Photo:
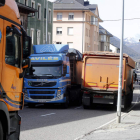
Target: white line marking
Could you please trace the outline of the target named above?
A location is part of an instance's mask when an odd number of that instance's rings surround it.
[[[41,115],[42,117],[46,116],[55,115],[57,113],[51,113],[49,114]]]
[[[79,109],[83,107],[81,106],[77,107],[74,109]]]

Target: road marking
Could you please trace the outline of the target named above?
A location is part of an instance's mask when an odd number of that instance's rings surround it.
[[[81,106],[77,107],[74,109],[79,109],[83,107]]]
[[[51,113],[49,114],[41,115],[42,117],[46,116],[55,115],[57,113]]]
[[[88,133],[85,134],[80,136],[80,137],[77,137],[76,139],[73,140],[84,140],[83,138],[88,135],[89,135],[95,131],[115,121],[115,120],[117,120],[117,117],[114,119],[96,128]],[[137,104],[140,96],[140,95],[137,97],[135,104],[133,106],[129,108],[129,110],[128,111],[132,110],[136,104]],[[126,117],[129,113],[123,113],[123,114],[121,114],[121,117],[123,117],[123,116]],[[140,89],[139,89],[140,90]],[[126,115],[126,116],[125,115]]]

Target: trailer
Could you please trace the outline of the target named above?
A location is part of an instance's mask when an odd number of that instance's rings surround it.
[[[83,106],[84,108],[88,108],[92,106],[94,104],[112,104],[116,106],[117,102],[118,91],[118,87],[119,67],[119,55],[118,53],[104,52],[85,52],[83,55],[83,59],[82,78],[82,90],[84,91],[83,96]],[[122,84],[122,106],[124,110],[129,106],[130,106],[133,99],[133,70],[135,67],[135,63],[127,54],[123,54],[123,65]]]

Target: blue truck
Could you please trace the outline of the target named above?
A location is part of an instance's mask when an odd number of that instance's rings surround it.
[[[80,104],[82,101],[81,83],[82,63],[82,54],[78,51],[74,49],[69,49],[69,45],[55,44],[47,44],[43,45],[35,45],[33,46],[34,54],[31,54],[30,58],[31,60],[31,66],[26,72],[24,80],[24,90],[23,88],[25,104],[26,103],[31,107],[37,104],[41,103],[45,104],[50,103],[60,103],[64,108],[68,108],[69,103],[73,103]]]

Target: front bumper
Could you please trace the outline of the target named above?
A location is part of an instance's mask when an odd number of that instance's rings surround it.
[[[33,99],[29,97],[26,97],[25,95],[24,99],[25,103],[65,103],[66,101],[66,97],[62,97],[64,96],[62,95],[59,96],[52,99]]]

